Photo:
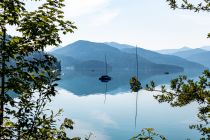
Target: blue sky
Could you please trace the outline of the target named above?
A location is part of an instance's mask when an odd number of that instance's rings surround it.
[[[165,0],[94,0],[65,0],[66,6],[64,9],[66,19],[72,20],[79,29],[73,34],[62,36],[63,43],[60,45],[64,46],[75,41],[80,40],[86,40],[98,42],[108,42],[113,41],[126,44],[137,45],[144,48],[152,50],[156,50],[170,48],[179,48],[185,46],[195,48],[207,45],[210,45],[210,39],[207,39],[207,34],[210,30],[209,26],[210,24],[210,13],[195,13],[187,11],[178,10],[174,10],[170,9]],[[27,5],[30,10],[36,7],[36,3]]]

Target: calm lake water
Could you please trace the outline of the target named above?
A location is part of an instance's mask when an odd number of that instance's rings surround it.
[[[196,116],[198,105],[194,103],[181,108],[172,108],[169,104],[165,103],[159,104],[153,97],[153,95],[158,93],[141,90],[138,94],[137,119],[136,128],[135,127],[136,99],[136,93],[131,93],[129,87],[129,80],[131,75],[128,75],[120,73],[109,73],[114,79],[107,83],[103,83],[98,80],[99,74],[84,73],[80,73],[68,71],[64,71],[64,74],[58,88],[59,94],[52,103],[51,107],[54,111],[62,107],[64,110],[63,117],[71,118],[75,123],[74,130],[69,132],[69,135],[83,137],[87,136],[90,132],[93,133],[92,140],[127,140],[139,133],[142,128],[152,127],[158,133],[166,136],[168,140],[184,140],[188,138],[195,140],[199,139],[199,134],[194,130],[189,129],[189,125],[192,124],[197,123],[198,120]],[[151,74],[138,74],[143,85],[153,79],[157,84],[168,84],[171,79],[180,74],[156,75]],[[189,73],[184,73],[191,77],[195,77],[202,73],[198,72],[193,72]]]

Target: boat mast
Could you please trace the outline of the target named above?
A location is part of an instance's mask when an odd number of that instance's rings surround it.
[[[136,97],[136,106],[135,119],[135,129],[136,127],[137,122],[138,110],[138,92],[137,90]],[[137,71],[136,75],[137,77],[136,77],[138,81],[138,52],[137,49],[138,51],[137,46],[136,44],[136,63]]]
[[[105,62],[106,74],[107,76],[107,63],[106,54],[105,56]]]
[[[137,69],[135,70],[137,70],[136,75],[137,73],[137,81],[138,79],[138,54],[137,50],[138,52],[137,46],[136,44],[136,65]]]

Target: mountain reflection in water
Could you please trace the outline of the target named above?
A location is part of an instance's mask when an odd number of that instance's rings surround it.
[[[51,110],[58,110],[58,108],[63,108],[64,111],[63,116],[65,118],[71,118],[75,122],[73,130],[69,131],[69,136],[79,136],[83,138],[91,132],[94,134],[91,138],[91,140],[128,140],[133,136],[138,134],[142,128],[150,127],[154,128],[157,132],[166,136],[168,140],[183,140],[189,138],[193,140],[199,139],[199,135],[197,131],[189,129],[189,125],[194,123],[197,121],[196,114],[198,105],[194,103],[181,108],[172,108],[169,104],[165,103],[159,104],[153,97],[155,92],[151,94],[150,92],[142,90],[139,92],[137,125],[135,129],[134,123],[135,109],[135,105],[136,95],[129,92],[117,92],[120,94],[110,95],[112,94],[107,94],[106,104],[104,104],[104,95],[102,94],[83,96],[78,96],[73,93],[68,91],[64,89],[58,89],[59,93],[51,104]]]
[[[108,74],[113,78],[108,83],[108,85],[106,88],[105,84],[107,83],[104,83],[97,79],[101,76],[101,73],[96,71],[87,71],[83,70],[78,72],[73,70],[64,70],[61,79],[62,79],[59,83],[59,87],[63,88],[71,92],[76,95],[80,96],[84,96],[94,94],[100,94],[105,92],[106,90],[107,94],[116,94],[120,92],[125,92],[130,91],[130,87],[129,82],[130,78],[135,75],[135,71],[133,72],[127,72],[113,71]],[[196,77],[202,73],[202,71],[186,71],[182,73],[168,74],[157,74],[149,72],[147,73],[139,72],[139,79],[143,87],[151,81],[154,80],[157,85],[170,83],[171,79],[178,77],[180,75],[186,75],[190,78],[191,77]]]
[[[198,139],[199,135],[197,131],[191,130],[189,129],[189,125],[196,122],[196,114],[198,105],[194,103],[181,108],[172,108],[169,104],[165,103],[160,104],[152,97],[157,92],[149,92],[144,90],[140,90],[137,107],[135,103],[136,99],[136,94],[131,93],[129,82],[130,78],[134,75],[135,71],[129,72],[112,71],[108,73],[113,79],[107,83],[104,83],[97,79],[103,74],[96,71],[85,71],[64,70],[59,85],[59,93],[56,97],[51,106],[53,110],[60,108],[64,108],[64,116],[73,119],[75,123],[73,131],[69,132],[69,135],[74,136],[83,136],[88,135],[90,132],[95,133],[91,140],[118,140],[116,139],[126,140],[138,134],[142,128],[150,127],[154,128],[159,133],[165,135],[168,139],[173,140],[184,139],[189,138],[194,139]],[[202,73],[202,71],[191,71],[193,70],[182,73],[170,74],[164,74],[158,75],[154,73],[139,73],[139,79],[143,86],[153,80],[157,85],[169,83],[171,79],[175,78],[179,75],[186,75],[190,78],[196,77]],[[136,111],[138,112],[138,116],[136,119],[136,129],[134,124]]]

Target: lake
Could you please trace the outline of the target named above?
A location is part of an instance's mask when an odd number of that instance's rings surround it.
[[[129,80],[131,75],[120,73],[110,73],[113,79],[107,83],[103,83],[98,80],[99,75],[89,72],[74,72],[65,70],[63,74],[62,79],[59,83],[58,91],[59,93],[51,105],[51,109],[56,110],[62,107],[64,110],[63,117],[71,118],[75,123],[73,131],[69,131],[68,134],[72,136],[79,136],[85,138],[89,133],[93,133],[90,140],[127,140],[139,133],[142,128],[154,128],[156,132],[165,136],[170,140],[183,140],[189,138],[193,140],[199,139],[199,135],[197,131],[189,129],[189,125],[199,122],[196,116],[198,106],[196,102],[181,108],[172,108],[169,104],[165,103],[159,104],[152,96],[159,93],[155,92],[149,92],[142,89],[138,94],[137,117],[135,128],[136,100],[136,93],[131,93],[129,86]],[[154,75],[150,73],[146,74],[139,74],[140,80],[144,86],[147,83],[152,80],[159,84],[168,84],[172,78],[174,78],[181,74],[185,74],[193,78],[198,76],[202,72],[192,72],[164,75],[165,74],[158,75]]]

